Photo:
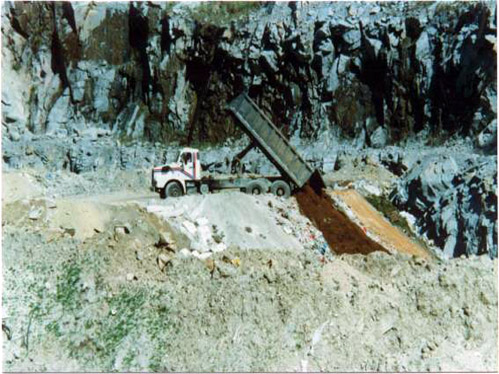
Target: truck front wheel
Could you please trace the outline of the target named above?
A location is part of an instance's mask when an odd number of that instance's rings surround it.
[[[199,192],[203,195],[205,195],[209,193],[210,192],[209,190],[209,186],[206,184],[201,184],[199,188]]]
[[[271,193],[277,196],[286,198],[290,196],[291,194],[291,189],[288,183],[282,180],[277,180],[272,183],[271,188]]]
[[[177,182],[170,182],[165,188],[165,196],[168,197],[179,197],[183,195],[183,190],[181,185]]]

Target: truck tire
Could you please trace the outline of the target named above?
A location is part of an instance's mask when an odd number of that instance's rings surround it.
[[[206,184],[201,184],[199,188],[199,190],[200,194],[205,195],[209,193],[209,186]]]
[[[170,182],[165,188],[165,193],[166,197],[179,197],[183,195],[183,191],[182,187],[179,182],[174,181],[172,182]]]
[[[282,180],[277,180],[272,183],[271,188],[271,193],[279,197],[281,197],[288,198],[291,194],[291,190],[290,185],[286,182]]]
[[[252,181],[251,183],[250,181],[246,187],[246,193],[254,195],[260,195],[266,192],[266,188],[264,184],[262,182],[258,181]]]

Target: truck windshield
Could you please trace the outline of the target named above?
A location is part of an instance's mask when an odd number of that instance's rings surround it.
[[[180,154],[178,159],[178,163],[186,164],[191,162],[192,160],[192,156],[190,152],[185,152]]]

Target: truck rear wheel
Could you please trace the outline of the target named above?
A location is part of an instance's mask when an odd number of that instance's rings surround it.
[[[272,183],[271,188],[271,193],[279,197],[283,197],[288,198],[291,194],[291,189],[288,183],[282,180],[277,180]]]
[[[264,193],[265,191],[266,193],[266,189],[264,184],[258,181],[251,181],[246,187],[246,193],[254,195],[259,195]]]
[[[183,190],[181,185],[180,184],[180,183],[173,181],[175,182],[170,182],[165,188],[165,193],[166,197],[179,197],[183,195]]]

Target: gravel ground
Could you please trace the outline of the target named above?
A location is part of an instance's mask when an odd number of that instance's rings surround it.
[[[484,256],[441,261],[375,252],[367,255],[343,255],[324,258],[313,247],[291,248],[248,248],[236,243],[202,261],[182,251],[192,240],[176,228],[175,221],[147,211],[148,199],[123,198],[124,192],[102,198],[78,197],[3,200],[3,244],[4,368],[8,371],[271,371],[416,371],[433,370],[456,371],[493,370],[497,369],[497,261]],[[280,221],[294,229],[289,235],[298,237],[306,218],[297,215],[297,202],[273,200],[261,195],[244,201],[248,211],[265,212],[268,225]],[[187,197],[193,206],[215,207],[223,194],[201,197]],[[97,208],[101,221],[84,219]],[[195,222],[200,217],[186,217]]]

